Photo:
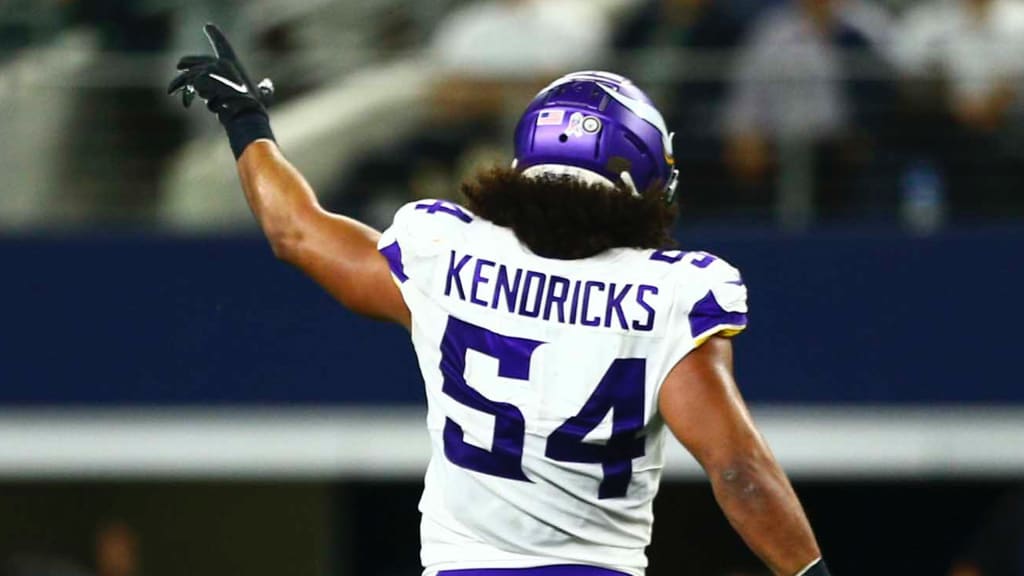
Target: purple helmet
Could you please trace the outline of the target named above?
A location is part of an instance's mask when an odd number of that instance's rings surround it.
[[[563,76],[541,91],[528,107],[520,120],[515,132],[515,169],[528,176],[568,175],[590,182],[598,182],[612,185],[621,182],[635,194],[654,188],[663,192],[666,201],[671,202],[674,198],[678,175],[674,165],[672,137],[662,116],[648,97],[627,78],[607,72],[583,71]]]

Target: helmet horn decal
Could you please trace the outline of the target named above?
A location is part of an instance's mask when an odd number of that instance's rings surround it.
[[[673,157],[672,135],[668,129],[665,120],[659,111],[648,103],[628,97],[602,84],[598,84],[606,93],[619,103],[642,119],[655,127],[661,135],[665,151],[667,157]]]
[[[555,80],[539,92],[538,96],[542,95],[551,90],[559,86],[573,82],[584,81],[599,83],[632,84],[630,80],[625,77],[612,73],[597,71],[582,71],[563,76]]]

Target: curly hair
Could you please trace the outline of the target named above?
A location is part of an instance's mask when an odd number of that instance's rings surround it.
[[[598,184],[589,184],[564,176],[528,178],[511,169],[494,168],[480,173],[461,187],[469,209],[484,219],[513,230],[519,240],[538,256],[559,259],[578,259],[590,257],[616,247],[665,249],[676,247],[669,232],[677,214],[676,205],[666,203],[659,191],[650,191],[638,198],[622,187],[613,188]]]

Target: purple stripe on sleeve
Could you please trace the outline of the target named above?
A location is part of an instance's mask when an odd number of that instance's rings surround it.
[[[577,565],[556,565],[529,568],[480,569],[458,570],[440,571],[437,576],[628,576],[622,572],[596,567]]]
[[[736,326],[745,327],[747,323],[747,314],[738,312],[729,312],[723,309],[714,296],[713,292],[709,291],[706,295],[693,306],[689,318],[692,337],[696,338],[701,335],[705,334],[719,326]]]
[[[395,242],[379,250],[385,257],[389,264],[392,273],[402,284],[410,278],[405,274],[402,259],[402,251],[397,239]]]

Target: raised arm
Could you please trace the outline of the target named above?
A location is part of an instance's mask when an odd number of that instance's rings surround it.
[[[393,321],[409,327],[410,315],[399,290],[393,281],[387,260],[377,249],[379,232],[353,219],[329,213],[322,209],[306,180],[283,156],[274,141],[265,104],[274,89],[268,79],[254,85],[222,31],[213,25],[207,25],[205,30],[215,55],[185,56],[178,64],[179,74],[169,85],[169,94],[181,93],[184,105],[188,107],[196,96],[203,99],[224,125],[238,164],[238,170],[247,201],[277,257],[301,269],[350,310],[370,317]]]
[[[247,146],[238,163],[239,176],[248,202],[276,256],[300,269],[349,309],[360,314],[409,326],[410,316],[399,290],[392,278],[388,263],[377,249],[380,232],[351,218],[326,212],[319,205],[312,190],[298,171],[283,157],[276,144],[268,140],[259,140]]]
[[[710,479],[716,499],[729,521],[747,544],[777,576],[828,575],[810,525],[791,485],[766,443],[755,427],[733,378],[731,341],[721,337],[712,337],[677,364],[664,382],[659,399],[659,408],[667,424],[677,438],[701,464]]]

